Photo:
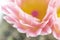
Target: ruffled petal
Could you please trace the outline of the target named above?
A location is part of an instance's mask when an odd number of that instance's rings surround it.
[[[53,32],[53,36],[57,39],[60,39],[60,19],[56,21],[55,20],[53,27],[52,26],[53,30],[52,28]]]

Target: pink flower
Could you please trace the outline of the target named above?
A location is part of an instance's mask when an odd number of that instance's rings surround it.
[[[51,27],[52,27],[52,23],[53,23],[51,19],[52,19],[53,13],[52,15],[53,10],[50,6],[50,4],[49,0],[29,0],[31,1],[27,0],[9,0],[8,4],[6,4],[2,6],[2,9],[3,13],[7,16],[4,16],[4,19],[9,23],[13,25],[13,27],[15,27],[18,31],[22,33],[26,33],[27,36],[35,37],[39,35],[46,35],[51,33],[52,32]]]
[[[52,29],[52,33],[55,38],[60,40],[60,0],[52,0],[52,4],[51,2],[53,9],[53,18],[52,16],[53,22]]]

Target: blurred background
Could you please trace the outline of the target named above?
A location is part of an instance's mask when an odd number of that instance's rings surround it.
[[[0,10],[0,40],[57,40],[51,35],[53,34],[43,36],[39,35],[38,37],[31,37],[27,38],[25,34],[21,33],[20,33],[8,23],[3,19],[3,15],[4,17],[3,12],[2,14]]]

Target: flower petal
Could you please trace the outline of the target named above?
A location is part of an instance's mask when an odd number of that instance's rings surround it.
[[[53,28],[52,31],[53,29],[53,34],[56,39],[60,39],[60,20],[57,20],[55,24],[54,22]],[[57,21],[58,21],[58,22],[57,23]]]

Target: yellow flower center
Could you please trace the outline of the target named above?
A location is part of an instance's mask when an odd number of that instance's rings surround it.
[[[48,2],[50,1],[47,0],[22,0],[22,2],[20,6],[22,10],[28,14],[33,16],[39,19],[40,19],[41,22],[43,18],[46,14],[46,11],[48,6]]]
[[[57,12],[57,17],[60,18],[60,7],[58,7]]]

